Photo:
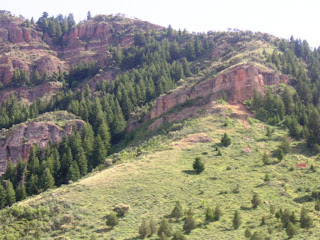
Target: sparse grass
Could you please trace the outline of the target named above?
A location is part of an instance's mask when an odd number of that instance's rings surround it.
[[[293,142],[293,153],[287,155],[282,162],[268,165],[262,165],[261,156],[264,151],[271,152],[277,148],[285,132],[279,128],[269,140],[265,135],[264,124],[256,120],[250,122],[250,128],[245,128],[239,120],[232,119],[228,126],[223,126],[225,119],[222,115],[213,115],[186,121],[182,129],[163,136],[154,137],[153,143],[149,142],[142,144],[142,153],[137,156],[134,146],[125,150],[121,153],[125,156],[120,163],[100,172],[96,172],[73,184],[49,191],[20,203],[26,206],[31,205],[48,204],[54,199],[57,205],[63,206],[61,214],[65,214],[69,211],[78,216],[77,227],[72,226],[61,230],[51,231],[43,234],[43,239],[51,239],[55,236],[62,235],[71,239],[83,239],[95,233],[99,239],[136,239],[138,235],[138,229],[143,219],[150,219],[153,215],[158,222],[172,211],[176,201],[180,200],[184,208],[191,207],[200,226],[188,235],[188,239],[244,239],[244,232],[247,227],[254,231],[260,230],[268,237],[268,227],[274,228],[271,239],[286,239],[285,230],[276,228],[280,222],[274,218],[267,218],[265,225],[260,226],[261,216],[269,216],[269,206],[274,205],[277,209],[282,208],[288,208],[293,211],[299,216],[300,209],[303,204],[315,219],[315,227],[308,231],[299,230],[296,239],[317,239],[320,233],[318,228],[320,220],[318,214],[314,210],[314,202],[307,202],[299,203],[303,197],[318,187],[318,173],[305,169],[299,169],[295,167],[296,163],[306,162],[308,166],[312,164],[317,168],[320,163],[315,161],[315,157],[310,157],[301,146],[304,142]],[[105,224],[105,217],[115,205],[120,203],[130,205],[131,209],[129,213],[119,220],[119,224],[111,231]],[[182,147],[170,144],[192,133],[204,133],[211,138],[212,142],[202,143],[188,143]],[[224,213],[219,221],[205,224],[204,215],[206,206],[214,206],[218,204],[222,207]],[[216,156],[215,148],[226,131],[232,137],[232,144],[226,148],[221,148],[222,156]],[[198,155],[205,163],[205,170],[201,175],[193,174],[192,163]],[[239,210],[242,217],[243,223],[237,231],[232,229],[232,218],[235,210]],[[253,210],[251,200],[254,193],[258,193],[263,201],[269,202]],[[174,229],[182,229],[183,221],[171,220]],[[271,179],[267,184],[264,180],[266,173]],[[250,152],[244,153],[244,148],[249,148]],[[55,197],[50,196],[54,191],[58,195]],[[278,160],[271,158],[274,163]],[[236,187],[240,193],[235,192]]]

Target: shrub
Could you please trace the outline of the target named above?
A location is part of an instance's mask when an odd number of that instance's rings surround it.
[[[156,222],[154,218],[151,218],[151,220],[149,222],[150,229],[151,233],[150,234],[151,236],[157,232],[157,227]]]
[[[187,239],[180,231],[176,231],[173,235],[173,236],[172,240],[186,240]]]
[[[117,205],[113,208],[113,211],[117,213],[118,216],[123,216],[130,210],[130,206],[128,205],[126,205],[121,203]]]
[[[269,174],[266,174],[264,180],[265,182],[269,182],[270,181],[270,177]]]
[[[262,156],[262,161],[264,165],[265,165],[269,164],[270,160],[269,156],[265,151]]]
[[[220,206],[216,206],[215,210],[214,211],[214,220],[217,221],[219,220],[222,215],[223,214],[221,209]]]
[[[205,218],[206,220],[211,222],[212,221],[216,220],[215,219],[214,212],[213,208],[209,207],[206,209]]]
[[[183,229],[187,232],[191,232],[192,230],[196,228],[196,222],[193,216],[194,215],[188,215],[185,219],[184,226],[183,224]]]
[[[139,234],[141,238],[144,238],[150,235],[151,233],[150,225],[144,220],[141,224],[139,228]]]
[[[260,204],[261,206],[262,200],[259,198],[261,197],[257,194],[254,194],[253,198],[252,198],[251,202],[253,206],[253,208],[257,208]]]
[[[302,207],[300,215],[300,227],[303,228],[308,228],[312,227],[313,223],[313,219],[309,216],[308,215],[308,210],[303,207]]]
[[[112,214],[107,215],[107,218],[106,225],[110,226],[112,228],[117,225],[118,225],[118,221],[119,223],[117,215],[114,213],[110,213]]]
[[[183,215],[183,209],[181,204],[180,201],[177,201],[175,206],[171,213],[171,217],[176,218],[177,221],[180,217],[184,216]]]
[[[289,238],[291,238],[297,233],[297,229],[295,225],[293,223],[289,222],[286,228],[286,232]]]
[[[172,231],[170,226],[167,220],[165,219],[163,219],[160,224],[160,226],[158,230],[158,236],[161,238],[164,234],[167,238],[168,237],[172,236]]]
[[[203,172],[205,168],[204,164],[200,157],[196,157],[194,162],[193,164],[193,168],[196,172],[197,173],[199,174]]]
[[[246,238],[250,238],[252,235],[251,231],[247,228],[245,231],[245,236]]]
[[[240,227],[242,220],[241,222],[241,217],[238,211],[235,211],[234,217],[233,220],[233,225],[234,229],[238,229]]]

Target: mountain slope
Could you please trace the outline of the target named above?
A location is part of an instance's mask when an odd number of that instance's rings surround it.
[[[62,236],[67,239],[79,239],[90,236],[96,236],[97,238],[134,239],[138,238],[138,228],[144,219],[149,220],[153,215],[157,222],[170,214],[177,199],[181,202],[184,208],[191,208],[194,212],[199,226],[188,235],[188,239],[244,239],[244,231],[246,227],[261,231],[268,237],[267,229],[269,225],[274,230],[270,236],[274,239],[282,239],[286,237],[285,231],[279,226],[279,222],[275,217],[269,218],[269,212],[270,206],[275,206],[276,210],[290,208],[298,217],[301,206],[305,206],[313,217],[315,226],[319,224],[319,217],[313,210],[314,202],[301,202],[305,195],[311,195],[310,190],[314,190],[317,186],[317,174],[307,169],[301,169],[295,164],[306,163],[308,168],[311,164],[318,166],[314,158],[307,158],[304,152],[300,152],[300,142],[292,142],[293,153],[288,155],[281,163],[263,165],[261,158],[262,153],[275,150],[280,145],[280,139],[286,133],[278,128],[269,140],[265,135],[265,124],[251,118],[244,126],[242,121],[235,119],[228,119],[229,124],[225,128],[224,123],[228,112],[233,113],[232,108],[222,106],[223,111],[219,114],[204,116],[197,119],[184,122],[183,127],[180,131],[171,131],[168,136],[164,135],[156,137],[142,145],[142,153],[138,157],[136,148],[127,149],[115,157],[121,162],[110,168],[92,174],[76,183],[53,190],[44,193],[20,203],[19,206],[44,206],[59,210],[59,214],[55,214],[56,223],[49,222],[47,230],[43,232],[42,239],[57,239]],[[105,216],[119,203],[128,204],[131,209],[124,217],[120,218],[119,224],[111,231],[105,224]],[[205,223],[205,207],[220,205],[223,210],[223,215],[219,221],[211,223]],[[226,148],[221,148],[222,156],[217,156],[215,148],[220,142],[221,136],[226,132],[232,137],[232,145]],[[205,161],[205,171],[199,175],[193,173],[192,166],[194,159],[199,156]],[[233,230],[232,219],[235,210],[240,210],[243,223],[239,230]],[[300,230],[296,239],[306,238],[315,240],[318,233],[317,228],[313,228],[311,232]],[[258,193],[264,202],[258,209],[252,209],[251,199],[254,193]],[[182,229],[183,220],[176,221],[172,219],[170,223],[175,230]],[[267,225],[260,226],[262,216],[267,216]],[[263,181],[267,173],[270,177],[270,182]],[[71,222],[63,223],[66,217],[70,218]],[[273,162],[279,161],[272,157]],[[304,180],[308,178],[308,185]]]

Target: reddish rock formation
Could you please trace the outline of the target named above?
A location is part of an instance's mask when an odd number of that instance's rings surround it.
[[[128,132],[132,131],[143,123],[151,119],[158,118],[157,120],[150,125],[149,130],[154,130],[156,129],[165,122],[181,121],[186,118],[194,116],[200,109],[211,109],[210,111],[216,112],[216,107],[211,108],[206,106],[188,107],[185,108],[178,113],[161,116],[177,105],[184,103],[187,99],[191,100],[200,97],[210,97],[211,101],[216,99],[221,98],[223,90],[228,95],[229,103],[234,104],[240,103],[253,96],[254,89],[257,89],[260,93],[265,91],[264,85],[272,85],[282,83],[288,83],[289,79],[286,75],[279,75],[275,72],[270,70],[262,70],[253,64],[240,64],[224,71],[224,72],[213,78],[196,84],[190,88],[178,89],[169,94],[158,98],[150,114],[140,121],[134,121],[128,122],[127,129]]]
[[[62,84],[55,82],[48,82],[36,86],[32,88],[25,87],[13,88],[8,88],[1,90],[0,91],[0,103],[7,100],[12,94],[16,94],[14,95],[19,99],[23,100],[24,102],[31,103],[37,99],[37,98],[41,98],[45,96],[55,95],[56,93],[62,89]]]
[[[68,135],[72,133],[73,126],[77,126],[77,129],[81,130],[84,123],[82,120],[72,120],[68,122],[64,128],[62,128],[55,124],[50,122],[32,122],[28,124],[23,123],[8,131],[11,131],[5,139],[0,140],[0,176],[4,173],[9,159],[16,163],[20,158],[24,160],[28,159],[30,150],[33,145],[38,144],[43,148],[47,145],[49,141],[58,142],[62,140],[63,136]]]
[[[275,72],[261,70],[253,64],[248,65],[246,64],[242,64],[230,68],[212,79],[199,83],[190,88],[175,91],[172,93],[158,98],[154,106],[151,111],[151,119],[158,117],[162,114],[168,112],[172,107],[185,102],[187,98],[192,99],[199,97],[205,97],[211,95],[213,99],[221,97],[222,91],[224,91],[228,94],[229,102],[232,103],[238,103],[252,97],[254,88],[263,93],[265,85],[269,85],[283,83],[288,83],[288,78],[284,75],[280,76]]]

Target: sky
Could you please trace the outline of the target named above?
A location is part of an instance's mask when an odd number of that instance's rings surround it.
[[[159,1],[151,0],[55,0],[51,1],[35,0],[3,0],[0,9],[9,11],[13,14],[17,16],[21,15],[29,19],[33,16],[36,21],[44,12],[48,12],[50,16],[60,14],[67,15],[72,12],[76,21],[85,19],[89,10],[92,16],[99,14],[113,14],[120,13],[166,27],[170,24],[175,29],[186,29],[191,32],[223,31],[229,28],[236,28],[242,30],[247,30],[265,32],[288,39],[293,35],[294,37],[307,40],[311,47],[316,47],[320,46],[320,33],[318,25],[319,19],[320,0],[211,0],[163,0]]]

